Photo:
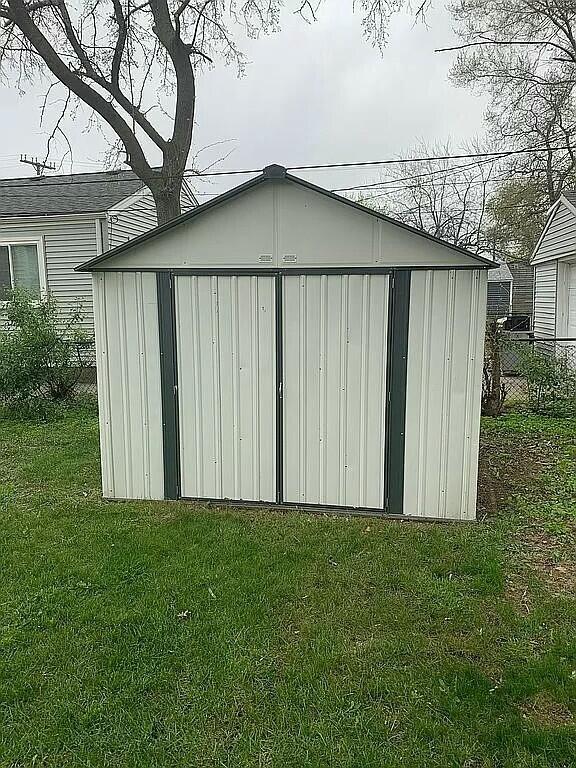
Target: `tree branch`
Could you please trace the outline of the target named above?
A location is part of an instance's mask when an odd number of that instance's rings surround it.
[[[129,164],[142,179],[147,175],[153,177],[158,174],[152,169],[147,160],[140,144],[126,122],[108,101],[86,83],[64,63],[45,36],[30,16],[25,5],[22,0],[9,0],[9,7],[12,20],[41,57],[50,71],[73,93],[99,114],[118,135],[125,147]]]

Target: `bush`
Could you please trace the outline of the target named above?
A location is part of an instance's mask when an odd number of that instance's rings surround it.
[[[2,326],[0,332],[0,401],[12,408],[41,413],[49,402],[65,400],[71,395],[89,362],[90,343],[89,337],[80,327],[82,314],[79,308],[67,313],[62,312],[56,301],[49,296],[40,300],[23,291],[14,291],[10,295],[2,314]]]
[[[564,353],[561,349],[542,349],[536,348],[532,345],[518,344],[517,348],[519,372],[526,382],[529,408],[540,413],[555,411],[573,411],[576,406],[576,371],[570,364],[568,353]]]

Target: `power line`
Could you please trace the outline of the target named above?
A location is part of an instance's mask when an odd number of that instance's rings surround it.
[[[503,158],[515,155],[528,154],[534,154],[545,151],[541,148],[526,148],[515,150],[509,150],[494,152],[466,153],[450,155],[418,157],[414,158],[399,158],[368,161],[292,166],[285,167],[290,171],[309,171],[330,169],[330,170],[380,166],[398,164],[478,158]],[[260,174],[263,169],[235,169],[218,171],[200,172],[189,169],[184,170],[183,178],[190,179],[197,179],[218,177],[222,176]],[[73,185],[80,185],[94,183],[101,183],[105,179],[80,179],[73,181],[65,182],[37,181],[39,182],[25,181],[21,184],[15,183],[8,184],[10,188],[24,187],[28,188],[37,186],[42,187]],[[106,183],[124,183],[139,179],[113,178],[106,178]],[[568,145],[561,145],[547,148],[548,151],[559,151],[571,149]],[[126,169],[118,173],[127,173]],[[175,176],[166,178],[179,178]],[[145,184],[146,180],[140,180]],[[451,169],[441,169],[442,171]]]

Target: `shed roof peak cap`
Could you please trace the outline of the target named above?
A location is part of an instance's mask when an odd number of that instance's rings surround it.
[[[265,167],[262,172],[265,177],[271,179],[276,179],[285,178],[287,172],[286,168],[278,164],[272,164]]]

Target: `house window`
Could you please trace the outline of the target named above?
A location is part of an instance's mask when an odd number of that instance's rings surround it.
[[[0,300],[6,300],[11,290],[15,288],[25,289],[34,295],[40,297],[41,289],[41,274],[38,247],[36,243],[11,243],[9,244],[0,244]]]

